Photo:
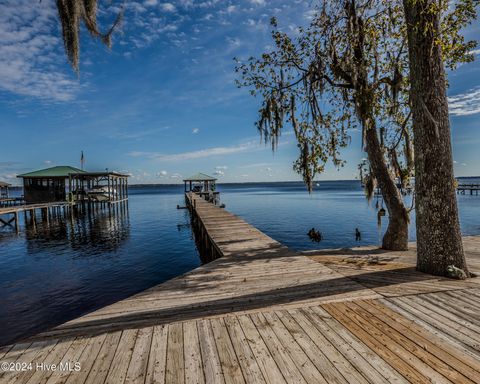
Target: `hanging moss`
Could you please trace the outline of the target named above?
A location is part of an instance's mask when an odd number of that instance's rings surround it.
[[[80,46],[79,42],[80,36],[80,24],[82,20],[86,28],[93,37],[101,39],[102,42],[110,48],[111,46],[111,37],[115,29],[121,21],[124,10],[120,11],[110,29],[105,34],[99,31],[96,18],[98,9],[96,0],[57,0],[56,2],[62,29],[62,36],[66,54],[69,62],[75,71],[79,72],[79,64]]]

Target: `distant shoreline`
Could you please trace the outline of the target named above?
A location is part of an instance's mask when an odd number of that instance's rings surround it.
[[[222,185],[234,185],[239,184],[243,185],[252,184],[276,184],[280,183],[287,184],[300,183],[304,182],[300,180],[296,181],[273,181],[247,181],[243,182],[239,181],[235,182],[227,182],[217,181],[217,184]],[[155,187],[166,186],[164,187],[173,186],[179,186],[183,185],[183,181],[178,183],[155,183],[133,184],[129,184],[129,188],[132,187]],[[338,180],[317,180],[313,183],[338,182],[361,182],[357,179],[340,179]],[[480,174],[479,176],[459,176],[455,179],[475,179],[480,178]],[[24,187],[20,185],[12,185],[9,189],[20,189]]]
[[[266,184],[285,183],[283,184],[304,183],[300,180],[296,181],[273,181],[249,181],[243,182],[239,181],[233,182],[227,182],[217,181],[217,184],[221,185],[250,184]],[[129,187],[166,186],[176,186],[183,185],[183,183],[147,183],[145,184],[129,184]],[[333,180],[315,180],[314,183],[337,182],[361,182],[357,179],[335,179]],[[480,174],[479,176],[459,176],[455,179],[473,179],[480,178]]]

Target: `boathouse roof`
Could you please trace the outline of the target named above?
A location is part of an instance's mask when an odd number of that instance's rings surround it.
[[[12,186],[11,185],[11,184],[1,181],[0,182],[0,188],[4,188]]]
[[[17,177],[22,178],[59,178],[63,177],[66,178],[73,173],[76,174],[85,172],[75,167],[67,166],[56,166],[52,167],[31,172],[18,175]]]
[[[189,181],[216,181],[217,179],[211,176],[207,175],[203,173],[198,173],[196,174],[191,176],[183,180],[184,182]]]
[[[82,171],[78,172],[74,172],[70,175],[76,178],[82,178],[86,179],[91,178],[105,177],[112,176],[110,177],[127,178],[131,176],[128,174],[118,172],[114,171],[107,171],[91,172]]]

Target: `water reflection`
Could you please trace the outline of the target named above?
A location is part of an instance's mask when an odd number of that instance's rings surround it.
[[[36,215],[24,214],[19,235],[14,230],[0,231],[0,268],[9,272],[0,279],[0,322],[3,328],[0,332],[0,345],[23,338],[57,325],[81,314],[107,304],[121,295],[127,295],[134,290],[121,274],[129,272],[122,259],[126,254],[121,250],[130,239],[130,222],[128,205],[124,203],[101,208],[92,206],[77,207],[73,209],[54,210],[49,213],[37,211]]]
[[[52,211],[47,218],[45,213],[37,213],[34,218],[28,216],[24,217],[27,253],[37,253],[43,249],[50,250],[55,243],[67,244],[74,250],[89,250],[85,253],[81,253],[82,257],[117,250],[128,237],[130,229],[128,203],[125,202],[102,208],[91,205],[79,206],[69,209]]]

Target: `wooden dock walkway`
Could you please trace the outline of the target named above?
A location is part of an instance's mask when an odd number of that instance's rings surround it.
[[[470,195],[473,195],[475,193],[477,196],[480,190],[480,184],[461,184],[457,186],[457,193],[462,194],[466,194],[467,191],[469,191]]]
[[[27,217],[27,212],[30,216],[30,221],[36,226],[36,217],[37,211],[41,212],[42,218],[48,221],[50,214],[54,212],[58,213],[62,212],[64,213],[68,212],[72,213],[72,209],[79,209],[89,205],[99,207],[111,207],[115,205],[123,204],[128,202],[128,197],[126,198],[118,199],[107,201],[75,201],[71,202],[65,201],[61,201],[46,203],[23,204],[0,207],[0,228],[8,226],[15,228],[17,233],[20,231],[20,214],[24,213],[26,223]]]
[[[306,255],[295,253],[232,214],[191,194],[189,204],[194,205],[197,224],[205,228],[202,240],[208,246],[213,246],[221,257],[186,274],[23,341],[0,349],[0,361],[35,365],[21,372],[4,372],[0,374],[0,383],[207,383],[480,383],[480,278],[456,282],[415,272],[410,253],[380,253],[372,248],[313,253]],[[480,258],[480,238],[468,238],[465,248],[477,271]],[[41,369],[51,364],[78,363],[82,366],[78,371]]]
[[[34,224],[35,224],[36,211],[38,210],[42,212],[45,216],[44,217],[48,220],[49,215],[49,211],[54,210],[65,210],[73,205],[65,201],[57,201],[59,202],[44,203],[32,204],[12,205],[4,207],[0,207],[0,225],[5,226],[10,226],[15,228],[18,233],[20,228],[19,217],[20,213],[24,213],[26,215],[29,211],[30,217]]]

